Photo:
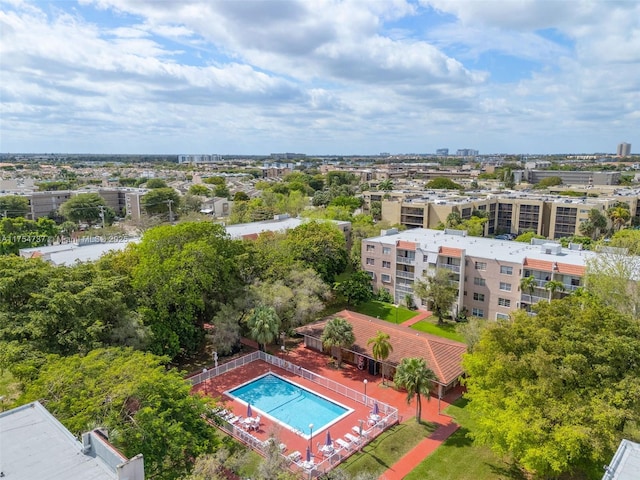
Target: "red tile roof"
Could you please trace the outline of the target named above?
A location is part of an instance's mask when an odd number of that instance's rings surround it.
[[[458,248],[451,247],[441,246],[439,250],[439,254],[445,256],[457,258],[461,258],[462,256],[463,250]]]
[[[397,366],[403,358],[418,356],[424,358],[428,366],[436,375],[439,382],[446,385],[458,379],[462,374],[461,359],[467,348],[465,344],[436,336],[413,330],[405,326],[393,324],[385,321],[347,310],[343,310],[330,318],[341,317],[352,324],[355,338],[355,343],[350,350],[373,358],[372,348],[367,344],[368,340],[376,335],[377,331],[389,334],[394,351],[390,353],[387,363]],[[330,317],[323,320],[295,329],[300,334],[320,339],[326,324]]]
[[[585,266],[577,265],[570,264],[558,263],[558,273],[563,274],[578,276],[584,276],[586,272]]]
[[[525,258],[523,265],[532,269],[544,271],[549,272],[553,272],[553,262],[549,261]]]
[[[396,243],[396,247],[399,249],[409,250],[411,251],[415,251],[417,247],[417,244],[413,242],[408,241],[398,240]]]

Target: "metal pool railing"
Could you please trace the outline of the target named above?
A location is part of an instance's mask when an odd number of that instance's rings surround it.
[[[373,408],[374,403],[378,404],[380,420],[373,425],[369,425],[368,420],[360,420],[362,431],[359,444],[349,449],[342,449],[314,464],[312,469],[304,469],[304,462],[290,462],[290,469],[300,471],[310,478],[318,476],[330,470],[345,459],[358,451],[383,431],[398,422],[399,418],[397,409],[328,378],[324,377],[291,362],[262,351],[256,351],[186,378],[194,386],[216,377],[232,370],[259,360],[283,369],[291,373],[330,390],[359,403]],[[217,426],[245,444],[265,455],[267,444],[239,427],[223,421]],[[289,461],[288,455],[282,454]]]

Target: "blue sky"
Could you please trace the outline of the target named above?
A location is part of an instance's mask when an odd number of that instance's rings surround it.
[[[636,153],[640,144],[640,1],[491,0],[305,0],[301,1],[229,0],[86,0],[42,1],[0,0],[0,152],[267,154],[271,152],[291,151],[315,154],[433,153],[438,148],[474,148],[483,153],[575,153],[614,152],[618,142],[631,142]]]

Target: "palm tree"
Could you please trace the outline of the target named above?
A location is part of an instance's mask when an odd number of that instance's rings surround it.
[[[248,325],[250,329],[250,335],[262,348],[262,350],[266,350],[266,345],[274,341],[277,337],[280,331],[281,321],[273,307],[259,306],[254,311],[248,321]]]
[[[373,354],[375,360],[382,362],[382,368],[381,375],[382,373],[383,385],[385,381],[385,374],[387,366],[384,362],[388,357],[393,350],[393,348],[389,340],[390,339],[390,335],[377,330],[376,336],[369,339],[367,345],[373,344],[372,350]]]
[[[340,368],[342,356],[342,349],[350,347],[354,344],[355,338],[352,325],[347,321],[340,317],[335,317],[327,322],[321,337],[322,344],[326,348],[336,349],[336,356],[338,368]]]
[[[534,290],[537,285],[537,280],[532,276],[523,277],[520,281],[520,286],[521,290],[529,292],[530,298],[528,309],[528,311],[531,311],[531,306],[533,302],[533,294]]]
[[[431,401],[429,393],[432,386],[432,381],[436,379],[435,373],[427,367],[426,362],[423,358],[404,358],[397,368],[394,378],[394,382],[398,387],[403,388],[407,391],[407,403],[410,404],[411,400],[416,396],[416,416],[418,423],[421,423],[421,396],[426,395],[427,401]]]
[[[555,280],[551,280],[547,282],[546,281],[545,288],[548,292],[549,290],[549,302],[551,302],[556,291],[564,291],[565,289],[564,285],[561,281]]]
[[[630,217],[630,213],[629,209],[621,206],[617,206],[609,209],[607,213],[609,217],[613,223],[615,230],[619,230],[629,221]]]
[[[393,190],[394,185],[392,181],[393,180],[387,179],[382,181],[378,184],[378,190],[386,191],[390,191]]]

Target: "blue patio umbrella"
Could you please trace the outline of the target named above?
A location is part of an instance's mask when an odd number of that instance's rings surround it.
[[[377,415],[379,414],[379,407],[377,402],[378,401],[374,402],[372,414]]]
[[[307,445],[306,454],[306,461],[309,462],[311,461],[311,452],[309,447]]]
[[[252,408],[250,403],[248,403],[247,410],[247,417],[252,417]]]
[[[325,444],[327,446],[332,446],[332,441],[331,437],[330,432],[331,431],[327,430]]]

